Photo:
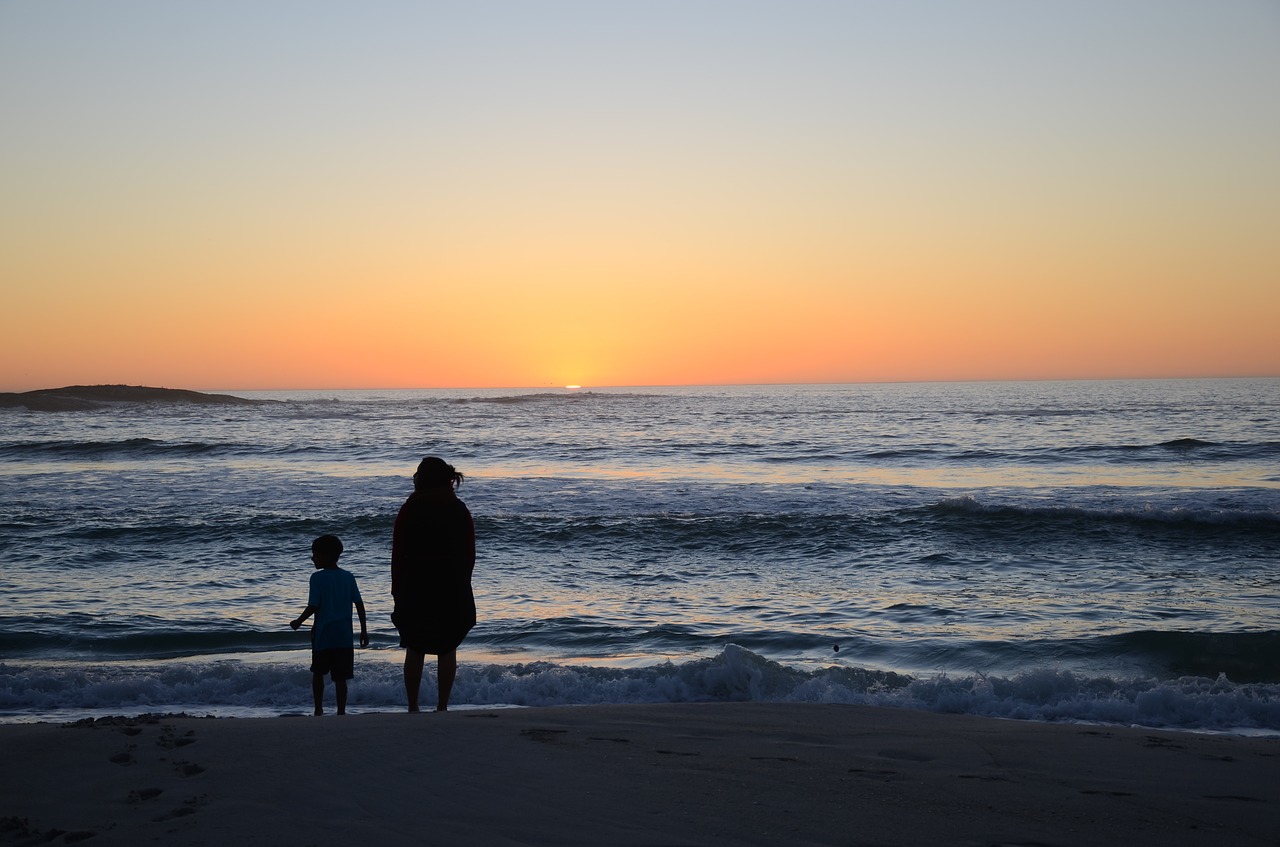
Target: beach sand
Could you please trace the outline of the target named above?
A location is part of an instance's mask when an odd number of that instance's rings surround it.
[[[389,714],[251,719],[172,717],[117,718],[70,725],[0,725],[0,845],[45,843],[205,845],[722,845],[1275,845],[1280,839],[1280,740],[1110,727],[1047,724],[852,706],[744,703],[457,710],[446,714]]]

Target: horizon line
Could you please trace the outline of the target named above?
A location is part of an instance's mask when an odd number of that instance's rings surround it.
[[[269,392],[314,391],[474,391],[552,390],[582,392],[600,389],[736,388],[798,386],[973,384],[990,383],[1137,382],[1221,380],[1263,380],[1280,379],[1280,373],[1272,374],[1235,374],[1187,376],[1135,376],[1019,378],[903,379],[828,381],[794,381],[592,384],[568,385],[553,383],[533,385],[454,385],[376,386],[244,387],[231,388],[207,386],[197,387],[115,382],[77,383],[33,389],[0,390],[0,393],[15,394],[63,390],[80,387],[116,386],[212,392],[256,391]]]

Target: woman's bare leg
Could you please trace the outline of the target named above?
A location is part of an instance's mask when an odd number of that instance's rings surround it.
[[[438,654],[438,691],[437,712],[447,711],[450,696],[457,672],[457,659],[456,650],[445,653]]]
[[[404,682],[409,712],[414,713],[419,711],[419,691],[422,678],[425,654],[406,648],[404,667]]]

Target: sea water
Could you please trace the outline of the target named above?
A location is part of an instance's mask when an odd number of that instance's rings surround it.
[[[398,640],[388,618],[390,528],[421,456],[439,454],[467,475],[459,493],[476,516],[478,624],[461,648],[455,704],[483,706],[755,700],[852,703],[1021,718],[1276,733],[1280,724],[1280,379],[501,390],[228,392],[256,404],[122,403],[70,412],[0,411],[0,721],[25,721],[173,711],[219,715],[269,715],[310,710],[308,639],[287,624],[305,606],[313,537],[339,534],[369,610],[371,647],[358,653],[352,712],[402,709]]]

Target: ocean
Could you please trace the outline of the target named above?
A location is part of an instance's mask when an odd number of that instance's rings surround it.
[[[1280,735],[1280,379],[1205,380],[474,390],[224,392],[255,402],[238,406],[126,401],[78,411],[0,410],[0,719],[17,723],[163,711],[228,717],[309,713],[308,635],[288,627],[306,602],[310,540],[322,533],[339,534],[369,610],[371,646],[358,652],[348,707],[353,713],[402,710],[401,659],[388,612],[391,525],[422,455],[439,454],[467,476],[459,492],[477,518],[477,625],[460,650],[455,707],[756,700],[863,704],[1046,721],[1071,721]]]

